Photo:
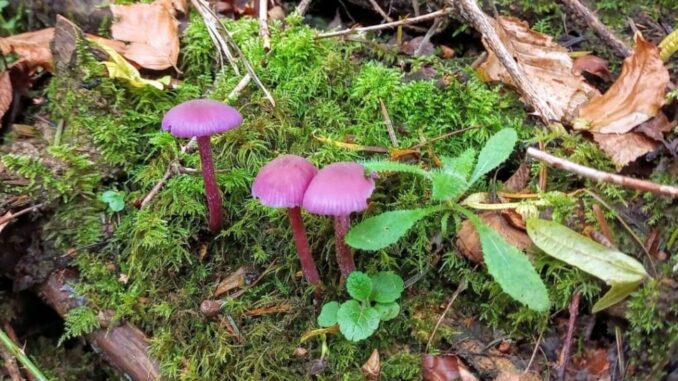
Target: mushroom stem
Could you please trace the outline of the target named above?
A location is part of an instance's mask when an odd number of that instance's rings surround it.
[[[341,215],[335,217],[335,235],[336,255],[336,259],[343,279],[347,278],[349,274],[355,270],[355,265],[351,248],[345,243],[345,238],[350,226],[350,215]]]
[[[216,232],[221,230],[223,223],[223,213],[221,196],[217,185],[212,156],[210,136],[199,136],[197,140],[202,167],[202,173],[204,181],[207,201],[209,214],[209,221],[208,226],[211,231]]]
[[[298,256],[305,277],[308,282],[316,286],[321,286],[321,281],[313,258],[311,252],[306,235],[300,207],[295,207],[293,208],[288,208],[288,215],[292,228]]]

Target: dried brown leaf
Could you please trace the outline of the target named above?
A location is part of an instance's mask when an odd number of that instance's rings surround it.
[[[581,108],[577,119],[574,124],[574,129],[585,129],[602,133],[624,133],[657,115],[664,102],[664,98],[669,80],[669,74],[659,56],[659,49],[636,34],[636,44],[633,54],[624,60],[621,73],[619,77],[604,95],[594,98]]]
[[[173,1],[159,0],[150,4],[135,3],[137,4],[123,5],[111,4],[110,7],[115,19],[111,29],[113,39],[124,41],[129,43],[121,54],[126,58],[147,69],[162,70],[172,67],[176,67],[179,51],[178,22],[174,16],[177,12]]]
[[[451,381],[460,379],[460,375],[458,361],[458,357],[451,355],[434,355],[424,354],[422,357],[422,377],[424,381]]]
[[[258,271],[254,268],[250,266],[241,266],[234,272],[222,280],[218,285],[214,293],[214,297],[218,297],[232,290],[242,288],[248,285],[251,281],[259,276]]]
[[[264,307],[261,307],[246,311],[245,315],[252,317],[266,315],[271,314],[284,313],[289,311],[292,309],[292,305],[288,303],[284,303],[280,304],[276,304]]]
[[[550,36],[531,30],[527,22],[511,17],[500,17],[492,21],[502,41],[525,72],[535,83],[535,88],[540,94],[542,99],[548,100],[549,105],[561,120],[567,121],[573,117],[580,106],[598,93],[596,89],[585,83],[583,76],[573,73],[573,61],[566,49],[556,44]],[[481,75],[486,81],[500,81],[506,84],[514,85],[511,77],[487,44],[483,41],[488,52],[487,60],[478,68]]]
[[[366,379],[371,381],[375,381],[379,379],[380,375],[381,368],[380,359],[379,353],[377,349],[374,349],[367,361],[362,365],[361,370]]]
[[[600,148],[616,165],[619,169],[627,164],[648,153],[653,151],[657,147],[658,143],[642,134],[635,132],[631,132],[623,134],[611,134],[593,133],[593,138]]]
[[[3,55],[14,53],[21,57],[28,65],[31,71],[38,67],[42,67],[48,70],[52,70],[52,57],[49,44],[54,35],[54,28],[48,28],[40,30],[24,33],[4,38],[0,38],[0,49]]]
[[[0,117],[1,119],[9,109],[11,105],[13,97],[13,92],[11,80],[8,71],[3,71],[0,75]]]
[[[534,373],[514,372],[504,371],[499,374],[493,381],[541,381],[542,379],[540,376]]]
[[[664,142],[664,133],[669,132],[675,127],[678,123],[677,121],[669,121],[665,114],[661,111],[657,116],[641,124],[641,125],[634,129],[634,131],[642,134],[649,138],[659,142]]]
[[[511,244],[522,250],[532,245],[532,243],[528,235],[522,230],[512,226],[502,214],[497,212],[483,212],[478,216],[481,220],[495,230]],[[483,260],[482,250],[479,237],[473,225],[470,221],[466,220],[461,223],[461,226],[457,234],[456,244],[462,255],[474,263],[481,263]]]
[[[530,165],[527,161],[523,161],[519,167],[508,180],[504,182],[504,191],[509,192],[518,192],[526,188],[528,184],[531,177]]]
[[[583,72],[587,72],[591,74],[595,75],[605,80],[610,80],[610,74],[608,70],[608,61],[594,55],[585,55],[575,59],[573,65],[573,72],[576,74],[580,74]]]

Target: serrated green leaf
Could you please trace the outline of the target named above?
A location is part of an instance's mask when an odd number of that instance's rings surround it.
[[[546,287],[527,257],[519,250],[507,242],[501,235],[484,223],[472,213],[464,209],[459,209],[473,224],[479,236],[484,260],[488,270],[503,291],[532,310],[543,312],[548,310],[550,304]]]
[[[414,165],[391,161],[381,161],[368,161],[361,163],[366,169],[377,172],[397,172],[414,174],[429,178],[430,176],[429,172],[423,169],[418,166]]]
[[[470,179],[469,183],[472,184],[480,178],[498,166],[508,158],[513,150],[517,140],[517,135],[514,129],[509,128],[505,128],[493,135],[487,142],[481,151],[478,158],[478,162]]]
[[[318,325],[322,327],[330,327],[337,324],[337,313],[340,305],[337,301],[332,301],[323,305],[323,306],[317,320]]]
[[[385,304],[379,303],[375,304],[374,308],[376,309],[379,314],[382,321],[386,321],[394,319],[400,312],[400,308],[399,304],[394,302],[395,303],[389,303]]]
[[[458,156],[454,158],[444,157],[440,158],[443,164],[443,171],[447,173],[453,173],[465,179],[467,179],[473,168],[475,161],[476,152],[474,148],[469,148],[462,153]]]
[[[592,313],[596,313],[609,307],[620,302],[636,289],[642,282],[638,282],[636,283],[629,283],[613,285],[609,291],[600,299],[595,303],[592,309]]]
[[[616,250],[608,248],[556,222],[534,218],[527,221],[527,232],[534,243],[547,254],[578,268],[602,280],[610,285],[618,285],[638,282],[649,276],[642,264],[633,258]]]
[[[377,250],[388,246],[394,243],[399,239],[419,220],[439,210],[439,208],[428,208],[424,209],[400,210],[387,212],[367,219],[352,227],[345,238],[345,242],[353,248],[365,250]]]
[[[465,192],[468,188],[468,184],[465,179],[443,172],[431,172],[432,180],[432,192],[431,196],[433,200],[440,201],[445,201],[455,199]]]
[[[350,300],[341,305],[337,313],[337,319],[341,332],[348,340],[356,342],[364,339],[373,334],[378,327],[380,320],[380,314],[376,309],[367,305],[361,305],[358,301]]]
[[[404,280],[394,272],[388,271],[386,272],[379,272],[371,277],[372,283],[372,291],[370,299],[379,303],[390,303],[394,302],[399,298],[404,289]]]
[[[371,278],[367,275],[362,272],[358,271],[354,271],[349,274],[347,279],[346,286],[349,295],[355,299],[362,301],[368,301],[373,290],[373,283]]]

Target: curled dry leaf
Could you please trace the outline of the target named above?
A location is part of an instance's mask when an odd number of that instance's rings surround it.
[[[147,69],[162,70],[172,67],[176,67],[179,51],[178,22],[174,15],[178,13],[175,3],[181,7],[181,2],[177,1],[158,0],[150,4],[139,3],[127,5],[110,4],[110,7],[115,19],[111,28],[113,39],[129,42],[122,54],[126,58]]]
[[[12,86],[8,71],[3,71],[0,75],[0,117],[1,119],[9,109],[11,105],[13,97],[13,93]]]
[[[502,371],[493,381],[540,381],[543,379],[539,375],[530,372],[526,373],[522,372]]]
[[[573,71],[577,76],[583,72],[587,72],[596,76],[604,80],[610,80],[610,74],[608,70],[608,61],[594,55],[585,55],[575,59],[573,65]]]
[[[424,354],[422,357],[422,377],[424,381],[447,381],[460,380],[459,362],[457,357],[452,355],[434,355]]]
[[[377,349],[374,349],[367,361],[362,365],[361,370],[366,379],[370,381],[374,381],[379,379],[380,375],[381,368],[380,359],[379,353]]]
[[[483,212],[478,216],[481,220],[495,230],[511,244],[521,250],[523,250],[532,245],[531,240],[524,231],[513,226],[501,213],[495,212]],[[474,263],[483,263],[483,257],[481,245],[479,237],[471,221],[467,220],[462,222],[457,235],[456,245],[464,257]]]
[[[660,143],[664,141],[663,136],[664,133],[670,131],[676,126],[676,122],[670,122],[667,118],[664,113],[659,113],[657,116],[643,123],[631,132],[620,134],[616,134],[592,133],[594,141],[598,144],[599,148],[620,168],[642,156],[656,149]]]
[[[38,67],[42,67],[47,70],[52,70],[52,56],[49,45],[54,35],[54,28],[48,28],[40,30],[24,33],[4,38],[0,38],[0,49],[3,55],[14,53],[21,57],[28,65],[31,71]]]
[[[636,45],[633,54],[624,60],[621,73],[619,77],[604,95],[594,98],[580,109],[578,117],[574,122],[574,129],[584,129],[602,133],[625,133],[642,123],[657,115],[664,102],[664,98],[669,81],[669,74],[659,56],[659,48],[644,40],[638,33],[635,38]]]
[[[552,37],[532,30],[526,22],[513,17],[499,17],[492,21],[502,41],[525,72],[527,76],[533,80],[542,99],[546,99],[559,118],[564,121],[568,121],[576,114],[576,110],[593,96],[598,94],[598,91],[586,83],[582,76],[573,72],[573,61],[566,49],[553,42]],[[487,81],[500,81],[506,84],[514,85],[511,77],[485,42],[483,41],[488,52],[488,56],[486,60],[478,69],[483,79]]]

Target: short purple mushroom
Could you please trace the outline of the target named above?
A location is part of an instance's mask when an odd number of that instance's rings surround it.
[[[331,164],[321,169],[313,179],[306,190],[303,201],[303,208],[314,214],[335,216],[335,238],[337,262],[343,279],[356,269],[351,248],[344,241],[350,225],[350,213],[357,212],[367,209],[367,201],[375,187],[374,180],[365,174],[365,168],[357,163],[340,162]]]
[[[287,208],[288,215],[292,229],[298,255],[305,278],[310,283],[316,286],[320,286],[321,282],[307,239],[300,209],[306,189],[318,171],[315,166],[303,158],[295,155],[283,155],[273,160],[261,168],[252,185],[252,195],[260,201],[265,206],[276,208]]]
[[[209,213],[209,229],[217,233],[223,227],[223,210],[221,196],[217,185],[213,162],[210,138],[213,135],[233,129],[241,125],[243,119],[241,115],[236,109],[218,101],[206,99],[199,99],[184,102],[174,107],[167,112],[162,121],[162,130],[167,131],[177,137],[184,138],[196,137],[202,165],[202,173],[205,185],[206,195]]]

